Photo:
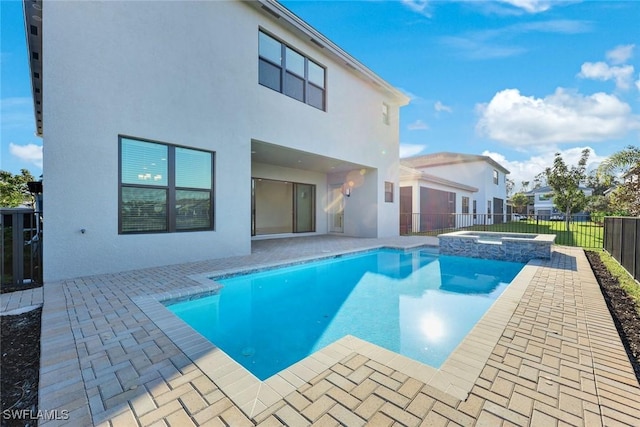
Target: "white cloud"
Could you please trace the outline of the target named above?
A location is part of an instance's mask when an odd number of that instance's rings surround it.
[[[575,20],[549,20],[538,22],[520,23],[499,28],[465,33],[464,35],[446,36],[441,38],[442,43],[455,50],[459,54],[470,59],[484,59],[509,57],[521,54],[527,51],[526,47],[515,45],[511,40],[520,35],[530,33],[543,33],[572,34],[585,33],[592,30],[592,25],[589,21]]]
[[[430,10],[429,0],[401,0],[402,4],[404,5],[413,11],[430,18],[432,16]]]
[[[447,112],[452,113],[452,108],[443,104],[441,101],[436,101],[434,105],[434,109],[438,112],[444,111]]]
[[[422,120],[419,119],[414,122],[409,124],[407,128],[412,131],[417,130],[428,130],[429,126]]]
[[[427,146],[422,144],[400,144],[399,149],[399,157],[404,158],[414,156],[419,154],[425,150]]]
[[[624,63],[633,56],[633,51],[635,46],[633,43],[628,45],[622,45],[618,46],[611,50],[606,53],[606,57],[610,63],[615,64],[622,64]]]
[[[528,159],[520,161],[509,161],[504,155],[494,152],[484,151],[482,155],[490,157],[506,168],[511,172],[507,177],[515,182],[515,187],[514,192],[520,191],[522,185],[522,181],[530,181],[529,189],[532,188],[534,179],[536,175],[542,172],[548,167],[552,166],[556,151],[560,153],[563,159],[568,166],[577,165],[583,150],[588,147],[591,151],[587,165],[587,170],[591,170],[597,167],[607,156],[598,156],[593,148],[586,146],[584,147],[576,147],[564,150],[546,150],[537,155],[533,155]]]
[[[468,37],[450,36],[440,38],[444,44],[458,52],[461,55],[469,59],[487,59],[511,57],[526,52],[526,49],[521,47],[502,45],[488,41],[474,35]]]
[[[43,146],[31,143],[24,145],[20,145],[13,143],[9,143],[9,149],[10,153],[15,156],[26,162],[32,163],[33,164],[42,169],[43,152],[42,154],[42,147]]]
[[[616,66],[610,66],[604,62],[598,62],[594,63],[590,62],[585,62],[582,66],[578,77],[603,81],[614,80],[618,89],[629,89],[632,83],[634,71],[634,67],[630,65]]]
[[[543,32],[565,34],[576,34],[590,32],[592,29],[592,25],[589,21],[579,20],[551,20],[535,22],[521,23],[507,27],[507,30],[511,32]]]
[[[551,8],[551,1],[547,0],[500,0],[500,2],[508,4],[517,8],[533,14],[543,12]]]
[[[636,80],[635,84],[637,89],[640,91],[640,74],[638,80]]]
[[[558,88],[554,93],[543,98],[523,96],[517,89],[507,89],[496,93],[489,103],[476,105],[476,110],[480,116],[475,130],[481,135],[512,146],[533,146],[575,142],[598,141],[622,137],[630,131],[640,129],[640,117],[632,115],[630,106],[613,95],[598,93],[588,96]]]

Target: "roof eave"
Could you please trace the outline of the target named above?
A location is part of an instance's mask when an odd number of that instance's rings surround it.
[[[43,110],[42,87],[43,83],[42,64],[42,0],[24,0],[23,5],[25,33],[28,51],[30,75],[34,112],[36,135],[42,138],[43,134]]]
[[[398,106],[406,105],[410,102],[410,98],[405,94],[380,77],[326,37],[317,30],[275,0],[255,0],[255,4],[259,4],[261,8],[267,12],[275,19],[280,20],[298,32],[309,38],[309,41],[328,52],[344,64],[345,67],[359,74],[363,79],[384,92],[387,92],[396,102]]]

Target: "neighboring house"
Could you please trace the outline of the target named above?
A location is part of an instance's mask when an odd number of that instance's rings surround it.
[[[506,211],[506,176],[510,172],[494,160],[487,156],[445,152],[431,154],[401,159],[401,195],[401,214],[410,211],[421,216],[439,214],[468,214],[469,216],[458,216],[456,226],[479,224],[491,224],[504,222]],[[421,231],[428,229],[428,225],[420,224]]]
[[[400,233],[404,234],[435,229],[467,226],[473,224],[473,218],[471,207],[474,194],[478,192],[478,188],[449,180],[400,164]],[[459,215],[442,215],[444,214],[461,214]]]
[[[44,145],[45,281],[124,270],[248,254],[252,238],[340,233],[351,236],[381,237],[398,235],[399,202],[398,191],[399,108],[410,101],[407,97],[282,6],[273,0],[208,2],[46,2],[26,0],[25,15],[37,128]]]
[[[561,215],[565,213],[559,210],[553,203],[553,192],[552,188],[548,186],[543,186],[524,194],[533,199],[533,204],[528,206],[529,213],[538,216],[539,219],[547,219],[553,215]],[[592,195],[593,189],[585,187],[578,187],[587,197]]]

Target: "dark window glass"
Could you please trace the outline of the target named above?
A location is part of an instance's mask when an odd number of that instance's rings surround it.
[[[190,230],[213,230],[213,153],[165,144],[120,137],[120,209],[119,228],[121,233],[141,233],[168,232]]]
[[[288,96],[322,110],[325,108],[325,69],[305,56],[270,36],[260,30],[259,35],[259,84],[263,85]]]
[[[285,78],[285,88],[284,93],[289,96],[300,101],[304,102],[304,80],[288,72],[287,71]]]
[[[259,83],[272,89],[281,92],[281,68],[274,65],[260,58],[259,63]]]
[[[308,87],[308,92],[307,103],[312,106],[319,109],[324,110],[324,90],[318,88],[313,85],[309,84]]]
[[[122,193],[121,213],[122,229],[122,233],[131,232],[162,232],[167,230],[167,189],[128,187],[122,187]]]
[[[176,229],[180,230],[197,229],[204,229],[211,228],[211,195],[209,191],[183,190],[176,190]]]

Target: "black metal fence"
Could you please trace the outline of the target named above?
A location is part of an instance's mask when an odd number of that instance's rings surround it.
[[[40,212],[26,208],[1,208],[0,213],[0,231],[2,235],[2,241],[0,245],[2,260],[0,267],[1,283],[3,290],[9,288],[13,290],[36,284],[42,284],[42,219]]]
[[[460,230],[487,231],[513,233],[556,234],[555,244],[591,248],[603,248],[603,223],[591,222],[589,215],[574,215],[569,218],[569,228],[568,232],[564,215],[539,215],[499,214],[438,214],[406,213],[400,215],[400,235],[435,235]]]
[[[622,265],[635,279],[640,281],[640,218],[634,217],[605,217],[604,222],[604,249]]]

